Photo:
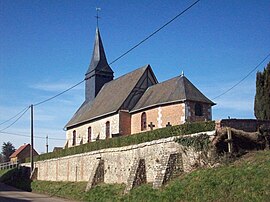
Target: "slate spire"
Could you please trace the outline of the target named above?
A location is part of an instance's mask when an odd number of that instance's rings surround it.
[[[95,38],[94,47],[90,64],[87,71],[85,75],[85,100],[88,101],[93,101],[96,96],[104,84],[112,80],[113,80],[113,72],[109,65],[108,64],[105,53],[101,38],[100,33],[98,28],[96,28],[96,34]]]

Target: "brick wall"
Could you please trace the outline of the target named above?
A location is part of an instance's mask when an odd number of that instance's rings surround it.
[[[183,103],[177,103],[179,104],[174,104],[162,106],[150,109],[143,111],[137,112],[131,115],[131,134],[137,133],[141,132],[141,116],[144,111],[146,114],[147,120],[147,130],[144,131],[151,130],[148,126],[151,122],[155,125],[154,129],[165,127],[166,127],[169,121],[171,125],[179,125],[184,123],[185,121],[185,104]]]
[[[129,112],[128,111],[120,110],[119,113],[119,131],[120,135],[130,135],[131,133],[131,116]]]
[[[196,116],[195,113],[195,106],[196,102],[187,101],[186,104],[186,113],[187,113],[186,117],[187,121],[193,122],[198,121],[212,120],[212,115],[211,106],[212,105],[208,104],[201,103],[202,107],[202,112],[203,112],[202,116]]]
[[[258,131],[259,127],[263,125],[264,125],[269,128],[270,128],[270,121],[265,120],[247,119],[224,119],[216,121],[216,129],[218,130],[225,127],[229,127],[241,130],[248,132],[253,132]]]

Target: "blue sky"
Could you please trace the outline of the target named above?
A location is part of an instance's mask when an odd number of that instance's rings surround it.
[[[84,75],[88,67],[92,51],[96,25],[96,6],[101,8],[99,25],[108,61],[112,61],[120,55],[154,31],[194,2],[190,0],[177,1],[172,0],[166,1],[158,0],[154,1],[122,0],[109,1],[61,0],[32,1],[28,0],[0,0],[0,123],[6,120],[31,104],[37,103],[66,89],[84,79]],[[183,71],[188,79],[200,89],[205,95],[211,99],[222,93],[239,81],[253,69],[270,51],[270,0],[264,0],[222,0],[203,0],[194,7],[146,42],[111,66],[115,73],[116,78],[146,64],[150,64],[160,82],[178,75]],[[64,140],[49,140],[49,151],[55,146],[63,146],[65,137],[63,127],[84,100],[84,83],[56,99],[35,107],[35,136],[63,139]],[[230,118],[254,118],[253,111],[256,71],[243,82],[231,91],[215,100],[217,104],[213,109],[213,119]],[[30,126],[29,111],[15,124],[5,132],[29,135]],[[0,143],[10,141],[17,147],[24,143],[28,143],[31,138],[0,133]],[[45,139],[35,138],[35,146],[38,152],[45,152]],[[269,57],[257,70],[262,70],[270,60]],[[0,130],[9,125],[2,124]]]

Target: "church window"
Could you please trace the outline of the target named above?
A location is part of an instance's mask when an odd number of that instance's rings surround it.
[[[107,140],[110,136],[110,123],[108,120],[106,123],[106,138]]]
[[[201,103],[196,103],[195,106],[195,116],[203,116],[203,107]]]
[[[76,144],[76,130],[74,130],[73,133],[73,138],[72,145],[75,146]]]
[[[91,135],[92,131],[91,127],[88,127],[88,143],[91,142]]]
[[[141,129],[142,131],[147,129],[147,122],[146,117],[147,119],[146,114],[144,111],[141,115]]]

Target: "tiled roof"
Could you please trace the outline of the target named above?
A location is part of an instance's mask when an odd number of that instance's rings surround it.
[[[17,157],[18,154],[23,151],[26,147],[30,146],[30,144],[25,144],[21,146],[13,153],[11,155],[9,158],[12,158]]]
[[[104,85],[96,97],[93,102],[84,102],[68,123],[67,123],[65,127],[69,127],[74,126],[78,124],[98,118],[105,115],[117,112],[121,107],[140,79],[149,66],[150,65],[146,65],[129,73],[109,82]]]
[[[179,101],[183,101],[187,100],[192,101],[197,101],[214,105],[214,103],[201,93],[185,76],[181,75],[181,76],[176,77],[158,84],[152,86],[148,88],[140,99],[132,110],[131,112],[137,111],[141,109],[144,109],[150,107],[164,104]]]

